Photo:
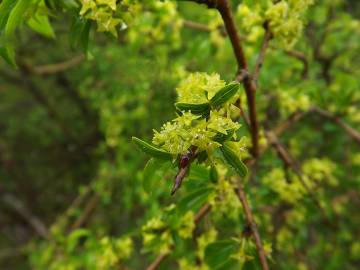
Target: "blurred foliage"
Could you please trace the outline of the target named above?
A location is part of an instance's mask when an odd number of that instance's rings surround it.
[[[0,81],[0,269],[145,269],[160,253],[169,255],[158,269],[260,269],[254,242],[245,235],[247,229],[242,206],[235,193],[237,165],[213,161],[221,160],[220,153],[213,149],[209,153],[215,157],[206,163],[195,161],[175,196],[169,196],[172,182],[178,170],[175,163],[150,159],[131,142],[132,135],[150,143],[156,129],[154,143],[170,152],[170,136],[180,143],[179,134],[189,119],[175,115],[175,102],[202,103],[194,95],[206,90],[213,95],[235,78],[236,62],[220,16],[217,11],[190,1],[86,0],[1,0],[0,8]],[[293,117],[302,117],[279,136],[279,140],[297,162],[296,170],[283,162],[272,147],[265,151],[255,165],[256,173],[244,179],[246,193],[260,231],[271,269],[357,269],[360,262],[360,195],[360,142],[348,133],[360,131],[360,4],[358,0],[280,1],[235,0],[231,3],[251,70],[255,65],[265,31],[263,26],[266,21],[274,35],[270,43],[260,75],[256,94],[258,115],[261,127],[260,146],[267,147],[271,142],[266,134]],[[239,161],[250,159],[250,136],[241,113],[229,103],[220,103],[227,117],[213,115],[212,127],[207,127],[221,133],[230,129],[239,129],[230,137],[237,139],[227,144]],[[197,225],[194,219],[198,210],[207,202],[212,206],[211,212]],[[183,125],[178,133],[167,133],[161,128],[166,121],[168,126]],[[247,112],[245,92],[241,86],[235,97],[240,98],[242,107]],[[212,133],[207,143],[197,144],[205,151],[214,138]],[[185,153],[181,150],[172,152],[175,160]],[[194,130],[189,128],[185,136],[191,137]],[[239,119],[240,127],[230,119]]]

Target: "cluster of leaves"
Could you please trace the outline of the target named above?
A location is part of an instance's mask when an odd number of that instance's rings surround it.
[[[309,6],[313,4],[312,0],[301,1],[299,0],[282,0],[280,1],[261,1],[260,3],[252,2],[248,4],[245,2],[238,6],[237,12],[240,17],[245,29],[250,32],[250,38],[256,38],[262,31],[262,25],[267,24],[278,43],[283,47],[288,49],[294,46],[294,45],[302,33],[304,24],[304,15]]]
[[[222,159],[231,165],[239,174],[242,178],[246,176],[246,168],[240,158],[240,153],[246,149],[238,147],[243,143],[237,137],[237,133],[240,127],[240,125],[232,120],[230,110],[232,104],[238,97],[239,83],[231,83],[227,85],[221,80],[217,74],[208,75],[200,73],[192,74],[181,83],[177,89],[178,97],[178,101],[175,106],[179,114],[174,120],[163,125],[160,132],[155,131],[153,142],[156,146],[147,143],[135,137],[133,139],[140,149],[158,159],[171,160],[178,160],[180,171],[175,181],[179,181],[178,177],[184,178],[184,175],[179,176],[182,170],[187,169],[194,160],[215,167],[219,159],[219,149],[222,154]],[[174,187],[179,188],[175,185],[180,185],[181,183],[175,183]]]

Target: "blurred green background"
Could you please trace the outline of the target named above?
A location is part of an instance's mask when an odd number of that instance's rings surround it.
[[[50,267],[51,251],[59,240],[46,240],[49,231],[64,236],[73,229],[87,228],[96,247],[106,237],[132,236],[135,251],[125,263],[132,269],[145,269],[152,256],[142,252],[139,228],[150,218],[157,215],[166,206],[180,199],[168,195],[171,184],[170,179],[160,179],[154,196],[144,192],[142,170],[148,158],[131,144],[132,135],[151,141],[153,130],[174,117],[175,87],[190,72],[218,72],[225,81],[231,81],[237,71],[230,44],[223,32],[220,19],[216,12],[194,3],[167,3],[143,10],[134,20],[133,25],[120,32],[117,39],[92,31],[90,38],[90,58],[85,60],[81,52],[70,47],[69,38],[70,18],[65,14],[51,19],[56,35],[56,40],[44,38],[25,27],[18,33],[17,60],[20,68],[14,70],[1,60],[0,70],[0,269],[71,269],[60,265]],[[360,217],[359,213],[360,161],[359,144],[348,136],[339,125],[320,116],[311,114],[290,129],[281,139],[302,164],[308,164],[309,175],[320,174],[318,195],[324,207],[329,209],[331,220],[324,220],[316,207],[309,201],[298,203],[296,211],[285,201],[272,194],[273,178],[281,177],[272,168],[284,168],[274,152],[268,151],[258,164],[251,199],[258,210],[257,217],[263,237],[272,244],[274,265],[271,269],[358,269],[360,262]],[[316,106],[337,115],[355,129],[360,130],[360,2],[356,0],[330,1],[315,1],[308,11],[304,32],[293,49],[284,49],[274,41],[268,51],[260,79],[257,97],[260,120],[264,126],[272,127],[280,123],[296,112],[308,110],[310,106]],[[241,1],[231,1],[241,33],[249,38],[244,41],[250,65],[254,65],[261,40],[262,32],[244,30],[242,18],[236,10]],[[233,222],[221,217],[217,229],[226,235],[228,230],[241,233],[232,227]],[[69,248],[66,261],[80,260],[88,251]],[[177,269],[177,263],[168,260],[161,269]],[[209,26],[214,30],[195,29],[191,22]],[[74,269],[86,269],[79,266],[74,262]],[[337,184],[331,185],[332,177]]]

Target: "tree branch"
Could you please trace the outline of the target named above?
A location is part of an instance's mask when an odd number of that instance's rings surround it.
[[[217,0],[216,7],[221,15],[223,20],[229,37],[232,45],[234,54],[237,62],[238,68],[238,74],[244,72],[248,74],[248,65],[246,60],[244,51],[241,45],[241,40],[235,24],[233,16],[230,7],[228,0]],[[254,157],[258,157],[259,152],[258,135],[258,124],[256,110],[255,94],[256,90],[256,86],[253,80],[250,75],[249,75],[244,78],[244,85],[247,98],[251,128],[252,146],[251,152]]]
[[[169,254],[167,253],[165,254],[161,254],[145,269],[148,270],[154,270],[158,269],[158,268],[164,259],[167,258]]]
[[[332,121],[342,128],[352,139],[358,143],[360,143],[360,132],[359,132],[341,120],[341,118],[329,112],[317,107],[314,107],[309,110],[312,112],[314,112],[320,115],[321,116],[326,118]]]
[[[94,194],[87,203],[82,214],[80,216],[72,225],[70,228],[70,231],[73,231],[83,226],[93,213],[100,199],[98,195],[96,194]]]
[[[28,63],[24,62],[21,63],[24,68],[30,73],[32,74],[41,76],[54,74],[63,72],[74,67],[78,65],[84,60],[85,60],[85,56],[83,55],[79,55],[67,60],[66,60],[62,62],[51,64],[44,65],[35,67]]]
[[[306,79],[308,76],[309,66],[308,61],[306,55],[302,52],[294,50],[285,50],[285,53],[290,56],[295,58],[302,62],[303,66],[303,69],[301,77],[302,79]]]
[[[255,242],[257,249],[260,262],[263,270],[269,270],[269,267],[267,262],[266,255],[265,251],[263,247],[260,235],[258,231],[257,226],[254,220],[252,212],[247,201],[247,199],[239,178],[238,185],[237,194],[240,201],[242,205],[244,211],[245,217],[247,224],[250,228],[255,241]]]
[[[278,156],[283,162],[286,167],[290,167],[295,173],[299,178],[300,182],[303,186],[311,198],[321,211],[324,217],[327,219],[327,215],[316,195],[310,188],[306,183],[301,170],[300,166],[285,147],[279,140],[275,133],[273,132],[266,132],[265,134],[268,140],[270,145],[276,150]]]
[[[185,27],[197,30],[204,32],[210,32],[213,30],[210,27],[204,24],[187,20],[183,20],[183,26],[185,26]]]
[[[19,214],[23,219],[27,221],[37,234],[46,239],[50,238],[49,237],[49,233],[47,228],[43,222],[37,217],[31,213],[21,201],[13,195],[11,194],[3,194],[2,197],[2,201],[11,208]]]
[[[306,114],[306,112],[297,111],[289,116],[286,120],[273,129],[274,134],[277,136],[279,136],[292,126],[295,123],[301,120]]]

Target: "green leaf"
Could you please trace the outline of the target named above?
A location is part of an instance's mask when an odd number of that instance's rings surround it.
[[[160,181],[171,167],[172,167],[172,163],[168,161],[161,160],[153,158],[151,158],[147,163],[144,169],[143,174],[143,187],[146,192],[150,194],[154,191],[157,181]]]
[[[33,30],[38,33],[48,38],[52,38],[53,39],[55,38],[55,34],[53,29],[49,21],[49,20],[48,16],[40,14],[35,14],[34,16],[27,21],[28,26]]]
[[[209,114],[210,110],[210,104],[208,103],[196,104],[180,103],[176,103],[175,105],[178,110],[183,111],[191,111],[191,113],[198,115],[204,115]]]
[[[240,84],[238,83],[232,83],[227,85],[218,91],[215,95],[210,101],[211,106],[213,107],[217,107],[225,103],[231,99],[237,92],[239,88]]]
[[[234,135],[235,131],[234,129],[229,129],[231,130],[227,130],[227,134],[220,133],[218,132],[213,138],[213,140],[217,142],[222,143],[228,140]]]
[[[17,1],[15,0],[3,0],[0,4],[0,33],[2,32],[7,22],[10,12],[13,8],[15,5]]]
[[[239,243],[233,240],[225,240],[221,241],[218,241],[210,244],[206,247],[205,252],[205,261],[208,266],[212,269],[216,270],[223,269],[233,269],[233,268],[229,266],[233,266],[236,262],[236,260],[231,257],[231,256],[235,254],[239,248]]]
[[[67,238],[67,251],[70,252],[74,251],[79,242],[80,239],[86,238],[90,236],[90,231],[86,229],[81,229],[83,228],[79,229],[78,229],[70,233],[70,234]]]
[[[244,177],[247,175],[247,168],[245,165],[231,148],[224,144],[220,149],[225,159],[235,170],[239,175],[239,176]]]
[[[140,139],[135,137],[132,137],[132,141],[144,152],[155,158],[161,159],[164,160],[172,160],[172,155],[169,153]]]
[[[206,166],[198,164],[193,163],[191,166],[191,168],[188,177],[191,181],[192,182],[196,182],[201,184],[202,185],[206,182],[210,180],[209,177],[209,171]]]
[[[15,31],[16,29],[22,21],[24,17],[24,13],[26,12],[30,5],[32,1],[24,0],[19,0],[11,10],[7,19],[4,30],[4,34],[1,38],[0,47],[0,55],[12,66],[16,67],[15,56],[14,44],[15,36]],[[4,7],[0,8],[6,11],[10,8],[9,3],[4,3]],[[0,25],[4,24],[5,19],[1,19]]]
[[[217,170],[215,166],[211,166],[210,173],[210,179],[212,183],[217,183],[218,181],[218,174]]]
[[[214,189],[213,187],[202,187],[188,194],[179,202],[178,206],[181,213],[185,213],[190,210],[195,211],[196,211],[207,202],[211,194],[213,193]]]
[[[85,55],[89,56],[88,48],[89,42],[89,38],[91,26],[91,21],[82,17],[78,16],[78,14],[74,15],[74,16],[70,30],[70,35],[69,35],[71,47],[74,49],[79,49],[83,51]]]

